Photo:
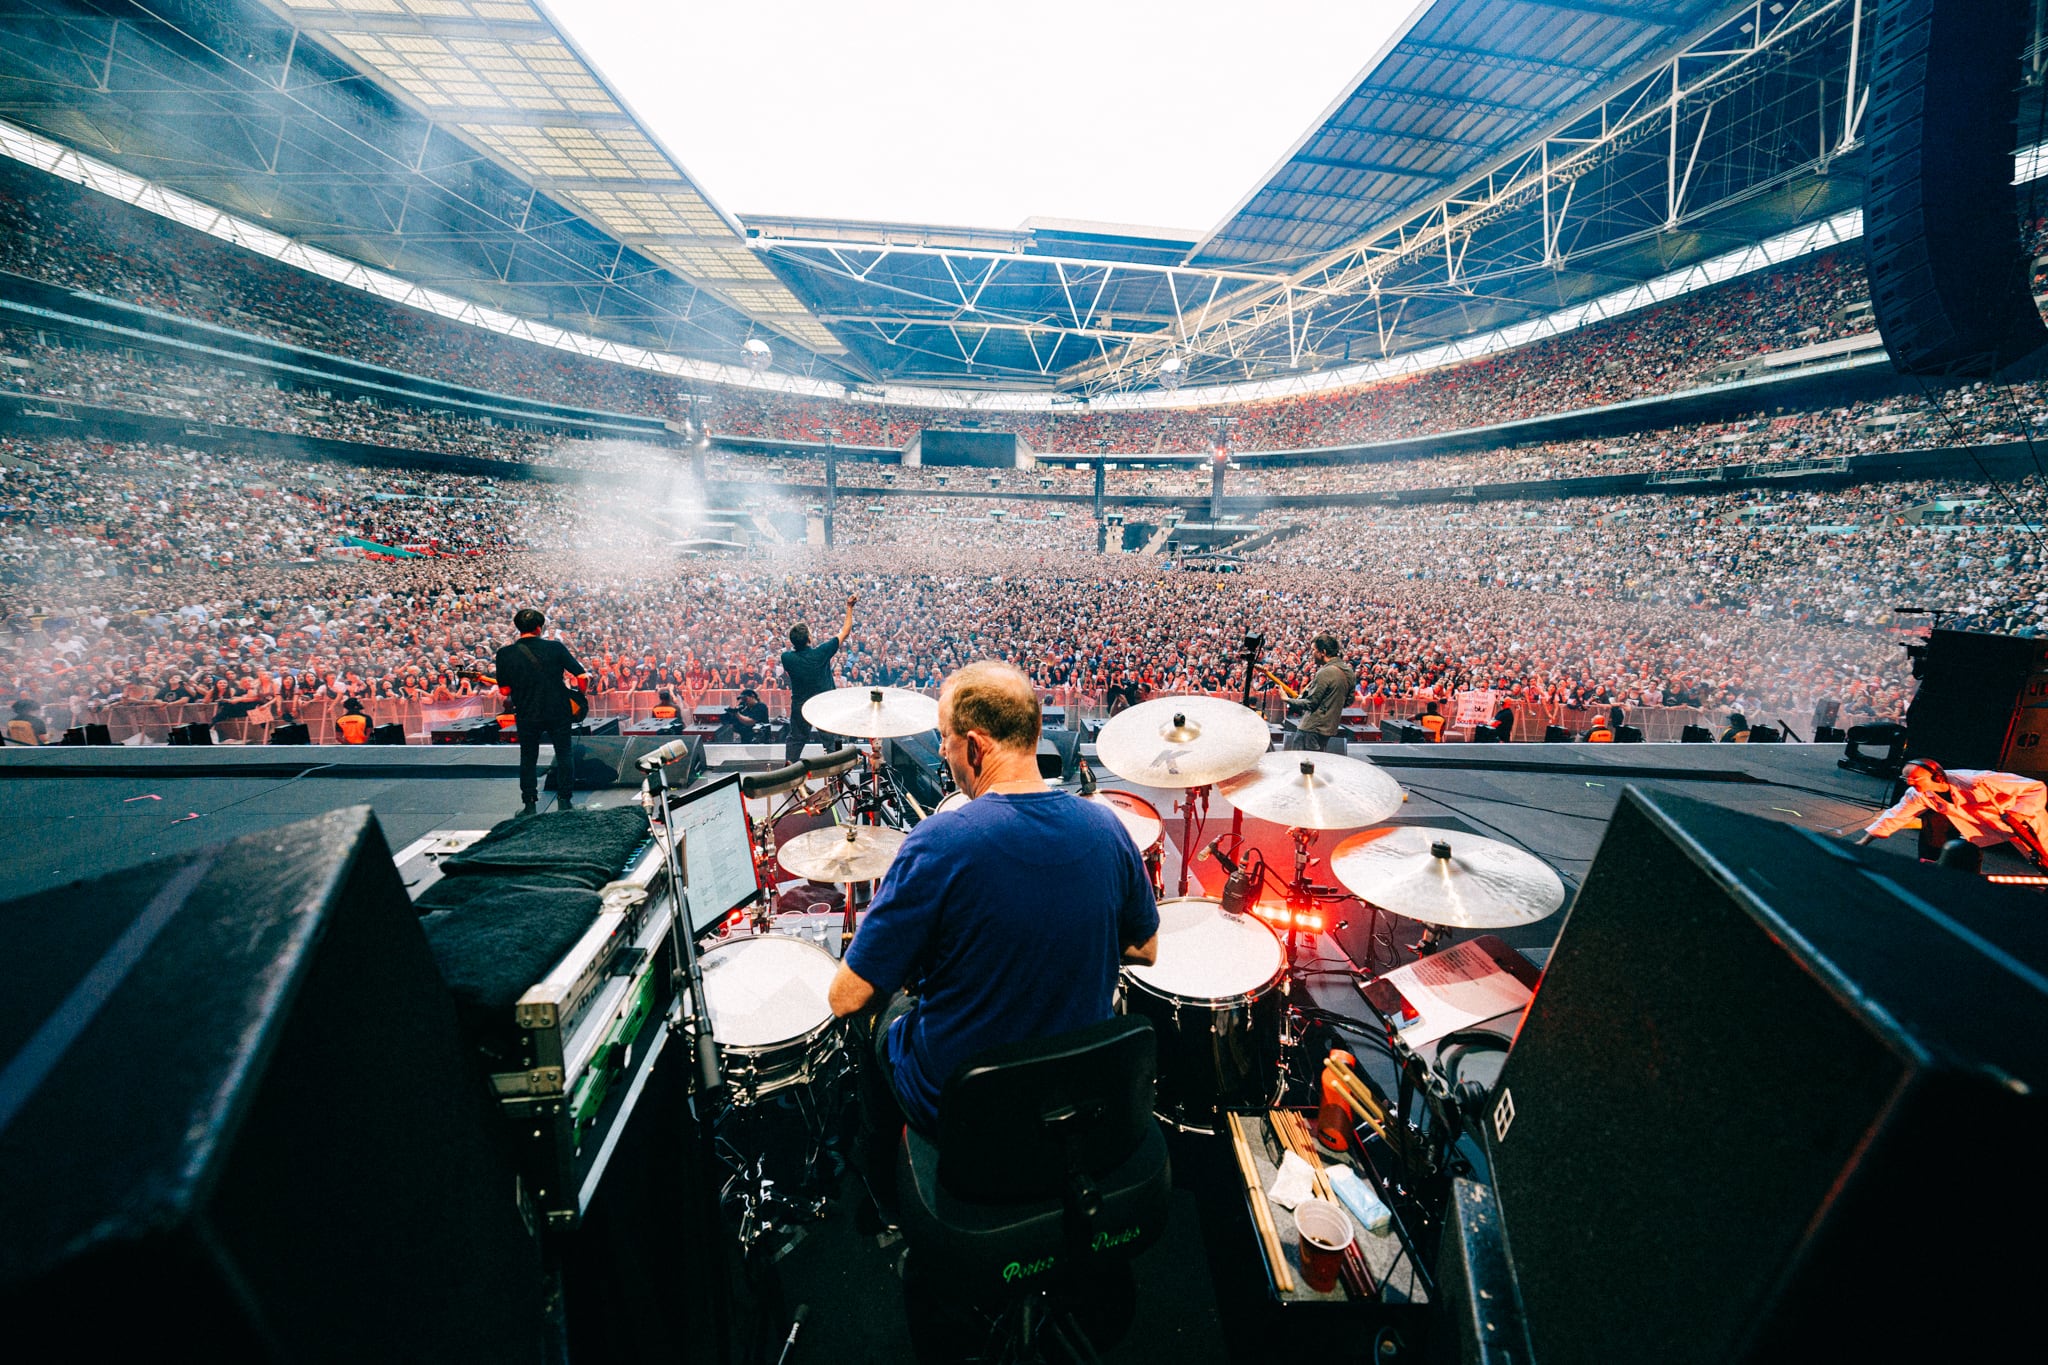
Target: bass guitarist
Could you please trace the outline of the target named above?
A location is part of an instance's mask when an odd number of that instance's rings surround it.
[[[572,728],[587,671],[560,641],[540,637],[545,621],[544,613],[531,607],[518,610],[512,619],[519,638],[496,652],[496,673],[499,689],[509,700],[516,719],[520,755],[519,776],[522,801],[521,816],[531,816],[538,810],[537,765],[539,747],[544,739],[552,745],[558,811],[571,809],[574,765]],[[574,693],[563,681],[565,676],[578,680]]]

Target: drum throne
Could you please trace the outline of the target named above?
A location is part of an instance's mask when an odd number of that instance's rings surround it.
[[[898,1167],[902,1225],[909,1251],[905,1277],[920,1289],[997,1312],[998,1359],[1039,1359],[1046,1345],[1055,1343],[1076,1359],[1094,1358],[1070,1312],[1077,1295],[1154,1242],[1166,1226],[1172,1175],[1164,1138],[1153,1116],[1155,1061],[1153,1029],[1145,1019],[1121,1017],[1071,1033],[993,1049],[962,1065],[940,1093],[938,1142],[906,1129]]]

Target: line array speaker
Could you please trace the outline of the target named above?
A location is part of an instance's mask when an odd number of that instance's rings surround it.
[[[1883,0],[1877,8],[1865,135],[1869,151],[1864,237],[1873,311],[1896,370],[1913,374],[1991,374],[2048,345],[2048,331],[2030,294],[2030,262],[2022,247],[2012,188],[2020,73],[2019,56],[2029,0]]]

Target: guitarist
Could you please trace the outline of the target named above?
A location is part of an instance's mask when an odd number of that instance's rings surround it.
[[[1306,689],[1298,694],[1269,670],[1261,670],[1287,694],[1289,710],[1302,713],[1295,729],[1286,742],[1285,749],[1345,753],[1348,747],[1341,734],[1342,712],[1357,683],[1357,677],[1340,658],[1340,644],[1334,635],[1327,633],[1316,636],[1311,645],[1314,671]]]
[[[561,642],[540,637],[546,620],[541,610],[522,607],[512,619],[519,638],[496,652],[496,674],[501,692],[508,698],[516,719],[520,756],[519,776],[522,800],[521,816],[531,816],[538,810],[537,765],[539,747],[544,739],[552,745],[558,810],[570,810],[574,768],[573,743],[574,697],[563,681],[564,675],[577,678],[579,693],[587,671]]]

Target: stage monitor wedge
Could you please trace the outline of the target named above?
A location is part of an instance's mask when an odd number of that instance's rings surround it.
[[[0,1276],[0,1301],[18,1338],[75,1359],[156,1359],[168,1352],[208,1361],[538,1360],[544,1345],[542,1265],[505,1134],[481,1067],[458,1036],[455,1013],[374,816],[360,806],[0,905]]]
[[[2030,293],[2031,263],[2022,245],[2012,189],[2023,37],[2032,8],[2028,0],[1878,0],[1870,66],[1865,137],[1868,155],[1864,242],[1872,308],[1895,369],[1903,373],[1929,375],[1991,375],[2048,346],[2048,332]]]
[[[1903,1335],[1927,1334],[1927,1350],[1948,1360],[1996,1359],[2008,1343],[2007,1309],[2037,1292],[2024,1237],[2048,1212],[2034,1163],[2042,1148],[2048,1064],[2048,910],[2038,892],[2002,887],[1697,801],[1626,790],[1547,965],[1482,1121],[1510,1253],[1537,1362],[1896,1359]]]

